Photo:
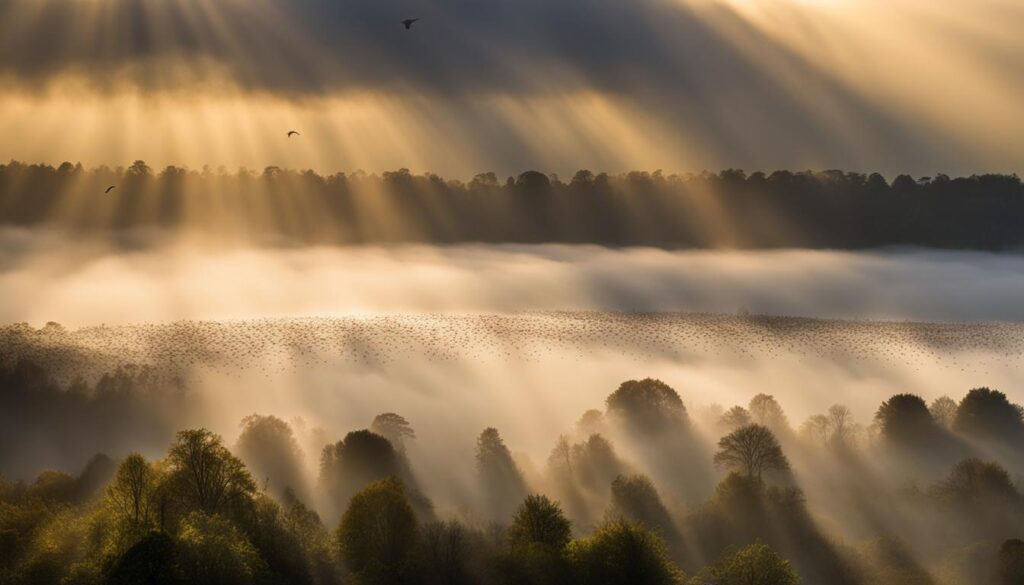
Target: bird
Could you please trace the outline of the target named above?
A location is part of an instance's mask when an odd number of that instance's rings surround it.
[[[299,132],[292,130],[288,132],[287,135],[289,138],[293,136],[293,135],[300,136],[302,135]]]
[[[411,18],[413,19],[408,19],[401,21],[404,26],[406,30],[412,29],[411,28],[413,24],[414,23],[421,19],[419,18]]]
[[[107,194],[108,194],[117,187],[116,186],[112,185],[108,187],[107,187],[104,193]]]

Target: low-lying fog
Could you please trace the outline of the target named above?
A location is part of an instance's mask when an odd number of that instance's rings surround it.
[[[1023,400],[1024,318],[1024,257],[962,252],[676,251],[560,246],[489,246],[366,248],[219,248],[214,253],[182,242],[115,247],[23,232],[3,232],[0,243],[0,330],[0,475],[29,479],[45,467],[76,471],[97,451],[119,458],[134,450],[159,459],[178,429],[208,427],[236,447],[249,414],[273,415],[288,423],[304,453],[302,482],[313,493],[322,449],[390,411],[406,417],[417,435],[404,446],[417,483],[441,517],[496,513],[482,502],[475,461],[478,436],[485,427],[497,427],[531,490],[553,490],[551,454],[561,434],[582,442],[595,430],[607,435],[623,466],[649,474],[677,518],[707,501],[726,471],[712,467],[714,444],[729,429],[722,412],[767,393],[786,415],[774,420],[809,508],[832,535],[860,539],[891,529],[891,509],[860,501],[867,493],[814,452],[815,418],[837,404],[849,407],[860,442],[873,442],[872,418],[882,402],[897,393],[915,393],[929,403],[946,394],[957,401],[974,387],[1001,389],[1014,404]],[[607,410],[605,400],[625,380],[660,378],[679,393],[695,434],[685,453],[635,440],[584,412]],[[869,497],[883,503],[907,482],[927,486],[947,475],[949,463],[967,452],[995,458],[1016,478],[1024,476],[1020,456],[973,445],[966,436],[953,446],[935,446],[938,464],[889,454],[872,462],[887,486]],[[607,502],[597,495],[574,512],[586,522],[597,521]],[[333,522],[338,507],[320,495],[310,500]],[[928,529],[912,522],[900,534]]]
[[[37,326],[52,320],[71,326],[199,319],[203,320],[409,313],[495,313],[547,310],[737,312],[829,318],[946,321],[985,320],[1023,321],[1024,256],[921,250],[860,252],[789,250],[767,251],[675,251],[554,245],[356,247],[210,247],[181,241],[127,240],[119,246],[71,239],[54,234],[7,230],[0,233],[0,322],[28,322]]]

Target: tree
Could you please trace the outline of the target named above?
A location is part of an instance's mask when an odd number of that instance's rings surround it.
[[[955,464],[948,478],[934,486],[932,493],[944,501],[959,507],[988,503],[1002,505],[1019,503],[1020,496],[1006,470],[996,463],[983,461],[972,457]]]
[[[603,524],[589,537],[572,541],[568,553],[574,574],[574,582],[589,585],[680,585],[684,579],[682,572],[669,560],[664,544],[658,536],[640,525],[622,520],[612,520]]]
[[[396,478],[390,478],[369,484],[353,497],[336,531],[336,544],[339,555],[348,570],[352,572],[361,583],[379,583],[383,584],[400,583],[408,576],[417,539],[417,523],[416,518],[406,498],[403,486]]]
[[[543,495],[531,495],[526,497],[514,515],[511,524],[508,529],[507,536],[510,544],[514,547],[523,547],[536,546],[553,551],[560,551],[566,547],[571,537],[571,523],[565,517],[559,505]]]
[[[952,428],[956,416],[957,404],[953,399],[948,396],[941,396],[933,401],[929,406],[929,411],[936,423],[947,430]]]
[[[136,453],[132,453],[119,465],[114,480],[108,488],[108,498],[123,519],[132,527],[142,527],[149,526],[152,520],[150,507],[151,497],[155,475],[153,468],[142,456]]]
[[[483,494],[488,503],[488,515],[494,519],[505,519],[527,493],[526,484],[508,449],[495,428],[486,428],[477,439],[476,464]]]
[[[376,416],[372,422],[370,430],[388,439],[399,452],[404,452],[406,440],[411,440],[416,438],[416,434],[407,420],[403,417],[395,413],[384,413]]]
[[[176,441],[172,446],[168,457],[178,498],[192,508],[211,514],[226,512],[232,505],[250,503],[256,491],[256,485],[244,464],[223,446],[221,437],[205,429],[178,431]]]
[[[790,563],[765,544],[758,543],[749,545],[733,554],[723,558],[703,571],[688,583],[690,585],[796,585],[801,580]]]
[[[732,407],[719,418],[719,424],[727,429],[731,431],[750,424],[751,420],[750,414],[744,407],[736,405]]]
[[[372,483],[392,476],[399,477],[401,472],[397,453],[390,442],[382,436],[367,430],[359,430],[347,434],[343,440],[325,447],[321,455],[320,472],[320,480],[334,503],[344,509],[349,499],[357,492]]]
[[[999,576],[1001,580],[1000,585],[1018,585],[1024,582],[1024,542],[1020,539],[1015,538],[1004,541],[1001,546],[998,554]]]
[[[107,573],[105,581],[106,585],[174,585],[185,582],[178,564],[178,554],[173,540],[165,532],[152,531],[132,546],[114,561]]]
[[[748,410],[751,422],[768,428],[777,433],[783,432],[789,430],[789,425],[788,420],[782,408],[773,396],[762,393],[760,393],[752,398],[748,406]]]
[[[1024,423],[1020,410],[1010,402],[1004,393],[982,387],[973,389],[962,399],[957,409],[953,425],[954,430],[972,437],[995,440],[1007,443],[1012,443],[1024,439]]]
[[[303,498],[308,497],[302,466],[303,455],[290,426],[284,421],[274,416],[263,416],[255,414],[243,418],[241,425],[243,429],[236,446],[236,451],[241,459],[258,479],[277,497],[281,498],[286,490],[291,488],[292,492]]]
[[[633,430],[644,432],[657,432],[687,422],[687,412],[680,397],[674,389],[660,380],[648,378],[641,380],[630,380],[622,383],[617,390],[607,397],[606,404],[608,413],[626,421]]]
[[[742,470],[748,477],[760,479],[765,471],[775,470],[780,471],[788,470],[789,465],[774,434],[766,427],[754,423],[736,430],[722,438],[718,444],[719,449],[714,456],[715,464]]]
[[[629,476],[619,476],[611,483],[611,507],[612,515],[641,525],[655,532],[668,543],[675,543],[680,535],[666,507],[652,482],[646,476],[637,474]]]
[[[194,511],[186,517],[179,532],[177,545],[179,562],[186,583],[202,585],[248,585],[263,579],[267,572],[266,564],[257,551],[245,536],[232,522],[220,515],[209,515],[202,511]]]
[[[923,399],[916,395],[910,394],[898,394],[883,402],[874,416],[883,437],[889,440],[904,444],[917,443],[933,438],[938,429]]]

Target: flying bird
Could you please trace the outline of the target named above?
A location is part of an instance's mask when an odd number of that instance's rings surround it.
[[[293,135],[300,136],[301,136],[299,132],[292,130],[287,133],[287,137],[292,137]]]
[[[112,186],[114,185],[107,187],[104,193],[107,194],[108,194],[113,190],[117,187],[116,186]]]
[[[419,18],[415,18],[411,19],[407,19],[402,21],[402,22],[406,30],[412,29],[411,28],[413,24],[414,23],[421,19]]]

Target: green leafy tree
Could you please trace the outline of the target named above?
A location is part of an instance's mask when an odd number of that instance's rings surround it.
[[[795,585],[800,582],[799,576],[789,561],[785,560],[767,545],[758,543],[747,546],[733,554],[725,557],[704,570],[698,575],[689,581],[689,585]]]
[[[151,525],[152,518],[151,507],[154,484],[156,475],[151,464],[143,457],[136,453],[132,453],[118,466],[114,479],[108,488],[108,498],[112,506],[123,520],[131,527],[147,527]]]
[[[968,436],[985,439],[990,439],[1007,443],[1013,443],[1024,439],[1024,421],[1021,410],[1018,406],[1010,402],[1004,393],[983,387],[971,390],[960,402],[953,423],[953,429]]]
[[[168,458],[174,478],[176,497],[191,509],[197,509],[209,515],[224,512],[236,505],[250,503],[256,491],[256,485],[244,464],[223,445],[221,437],[205,429],[178,431],[176,442],[172,445]]]
[[[339,555],[346,567],[360,583],[389,584],[402,583],[409,578],[417,538],[418,528],[416,518],[406,497],[402,483],[393,477],[370,484],[355,495],[343,516],[336,532],[336,544]]]
[[[668,557],[664,544],[657,535],[638,524],[620,520],[612,520],[603,524],[589,537],[573,541],[569,546],[568,554],[573,570],[574,582],[590,585],[677,585],[683,583],[684,575]]]
[[[185,581],[191,585],[248,585],[268,577],[266,563],[241,530],[224,516],[207,514],[198,509],[185,517],[178,535],[177,543],[179,563]]]
[[[564,549],[571,537],[571,523],[564,515],[559,505],[543,495],[531,495],[526,497],[513,516],[511,524],[508,529],[507,535],[509,542],[513,547],[528,546],[539,546],[546,549],[557,551]]]

